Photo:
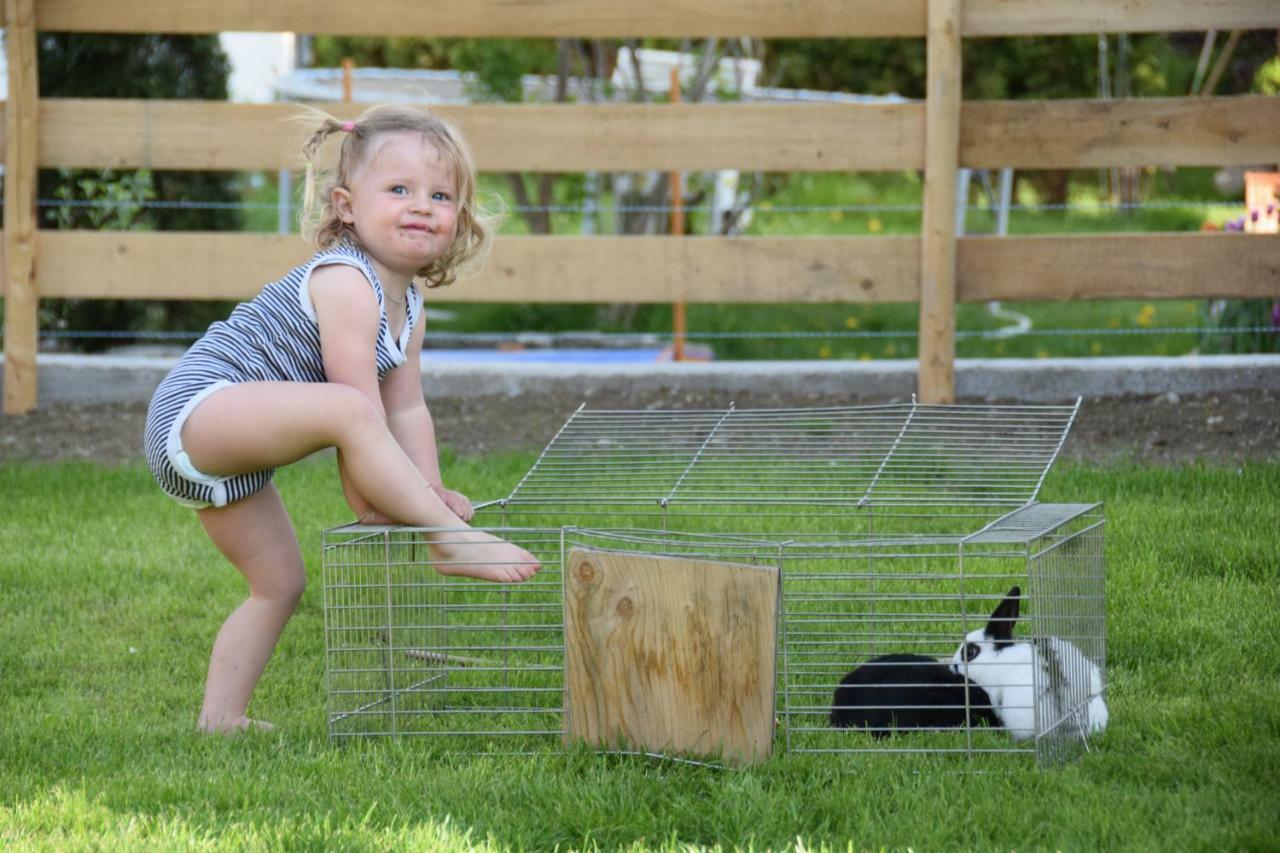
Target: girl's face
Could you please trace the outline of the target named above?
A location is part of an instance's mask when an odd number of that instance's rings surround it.
[[[353,227],[360,244],[377,266],[380,275],[391,275],[407,283],[421,268],[447,252],[455,240],[458,214],[456,184],[452,170],[434,146],[420,134],[405,131],[374,140],[372,156],[353,170],[348,187],[334,188],[333,203],[341,220]]]

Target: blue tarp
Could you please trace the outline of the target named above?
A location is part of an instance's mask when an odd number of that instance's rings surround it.
[[[496,363],[511,362],[534,363],[590,364],[649,363],[669,360],[669,350],[661,348],[539,348],[514,350],[468,349],[432,349],[422,351],[423,362],[478,363]]]

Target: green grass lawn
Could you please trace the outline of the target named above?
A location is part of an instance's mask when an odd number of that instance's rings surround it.
[[[106,467],[88,463],[0,465],[0,845],[14,849],[159,848],[523,849],[737,847],[827,849],[847,848],[1275,849],[1280,818],[1280,649],[1280,461],[1234,467],[1063,466],[1050,474],[1041,496],[1047,501],[1106,501],[1110,728],[1079,763],[1053,770],[979,761],[975,775],[925,757],[788,755],[743,772],[578,751],[519,756],[450,755],[424,740],[328,742],[326,731],[319,557],[321,529],[348,520],[330,459],[321,458],[281,471],[277,479],[294,516],[313,580],[268,669],[251,712],[280,725],[278,732],[233,738],[203,737],[192,733],[212,636],[243,594],[241,583],[200,532],[192,514],[162,497],[141,465]],[[505,495],[534,458],[528,453],[445,461],[450,484],[480,498]]]

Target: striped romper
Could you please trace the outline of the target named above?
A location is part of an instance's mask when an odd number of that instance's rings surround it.
[[[214,322],[158,386],[150,403],[145,431],[145,450],[148,464],[163,492],[190,508],[220,507],[251,495],[270,481],[274,468],[233,476],[214,476],[201,473],[191,463],[181,444],[181,431],[187,417],[204,398],[230,384],[252,381],[326,382],[318,326],[308,287],[312,271],[325,264],[345,264],[361,270],[375,292],[381,314],[375,362],[380,382],[391,369],[405,363],[409,340],[421,309],[421,297],[414,286],[408,290],[405,308],[407,315],[399,341],[391,337],[381,283],[368,256],[356,246],[345,243],[320,252],[281,279],[266,286],[255,298],[236,307],[226,321]]]

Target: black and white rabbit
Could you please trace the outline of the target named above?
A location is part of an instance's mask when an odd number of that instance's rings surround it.
[[[1047,732],[1059,725],[1078,726],[1083,733],[1089,734],[1103,730],[1108,721],[1101,671],[1078,647],[1061,638],[1049,637],[1032,641],[1012,639],[1013,630],[1019,615],[1020,588],[1015,585],[995,609],[985,627],[969,633],[953,657],[950,667],[953,673],[966,676],[985,690],[1001,723],[1017,741],[1036,735],[1036,713],[1039,708],[1041,732]],[[1039,675],[1037,686],[1035,677],[1036,669]]]
[[[999,726],[999,720],[992,712],[990,699],[983,689],[935,659],[915,654],[891,654],[875,658],[847,674],[835,691],[830,719],[831,726],[866,728],[877,738],[887,737],[893,729],[909,729],[959,727],[981,723]]]

